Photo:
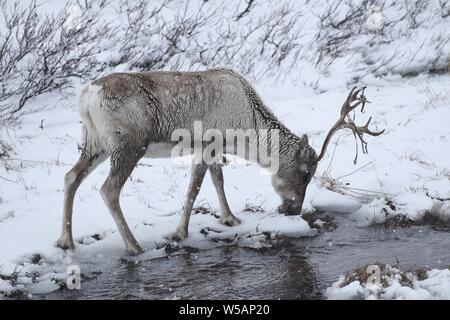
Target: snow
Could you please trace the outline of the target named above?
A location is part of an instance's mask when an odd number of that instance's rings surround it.
[[[423,82],[439,91],[450,86],[450,78],[444,76],[405,80],[401,85],[402,94],[398,94],[400,83],[394,83],[390,86],[371,86],[366,92],[372,103],[368,106],[367,113],[374,116],[375,126],[388,129],[382,137],[369,139],[369,155],[360,155],[358,165],[353,165],[354,143],[352,136],[341,136],[330,168],[331,151],[320,165],[306,195],[304,208],[308,211],[319,210],[340,212],[361,221],[361,225],[384,222],[388,216],[402,214],[413,220],[419,219],[424,212],[432,209],[441,216],[449,217],[449,203],[429,198],[427,194],[447,197],[449,188],[447,168],[450,161],[450,153],[443,152],[449,136],[448,117],[449,100],[437,101],[435,107],[429,107],[426,96],[422,89]],[[102,164],[81,186],[76,197],[74,209],[74,237],[77,242],[74,254],[66,253],[52,246],[60,231],[63,188],[63,177],[78,157],[77,146],[80,136],[80,121],[73,96],[67,96],[67,105],[51,108],[58,97],[50,95],[35,101],[50,110],[25,116],[19,128],[12,131],[16,144],[16,153],[10,163],[21,170],[1,171],[0,175],[9,179],[2,182],[0,196],[3,200],[0,210],[0,265],[12,264],[31,253],[40,253],[50,260],[63,262],[53,264],[47,271],[64,272],[64,267],[86,256],[95,261],[99,255],[118,259],[124,256],[124,247],[115,225],[102,201],[98,191],[108,172],[108,162]],[[276,210],[280,200],[271,187],[270,176],[261,174],[260,168],[254,164],[231,164],[224,167],[225,187],[232,211],[244,222],[238,227],[221,226],[218,222],[219,207],[212,181],[207,177],[198,197],[197,204],[207,204],[213,212],[207,214],[193,214],[190,224],[190,236],[180,245],[204,249],[229,243],[253,247],[267,246],[265,233],[297,237],[313,236],[314,232],[301,217],[279,215]],[[142,259],[155,258],[165,254],[156,244],[163,246],[178,224],[189,180],[189,165],[184,161],[161,159],[147,159],[141,161],[123,190],[121,199],[126,218],[136,237],[147,252]],[[297,134],[308,133],[313,146],[317,149],[336,116],[339,103],[347,95],[343,89],[336,89],[317,95],[297,87],[271,88],[261,86],[259,91],[278,116]],[[347,175],[369,162],[373,164],[339,180],[347,187],[378,192],[359,198],[331,191],[320,184],[323,174],[336,178]],[[247,204],[260,205],[266,211],[253,213],[243,211]],[[390,209],[385,202],[386,195],[396,204],[396,211]],[[38,127],[44,118],[44,130]]]
[[[427,272],[426,279],[420,280],[413,276],[412,284],[406,285],[401,283],[398,270],[395,271],[393,275],[386,279],[387,285],[385,286],[361,283],[360,281],[354,281],[342,287],[345,277],[341,276],[339,280],[326,290],[326,297],[331,300],[348,300],[363,299],[372,300],[376,299],[387,300],[411,300],[450,299],[450,269],[434,269]]]
[[[450,162],[449,141],[450,75],[420,75],[413,78],[402,78],[397,74],[419,69],[428,63],[433,54],[430,33],[438,35],[448,30],[443,21],[433,26],[431,10],[423,15],[424,26],[391,45],[385,44],[375,45],[369,58],[379,62],[381,53],[396,54],[396,58],[374,73],[362,68],[361,45],[367,46],[367,34],[356,39],[348,57],[340,57],[322,73],[309,62],[304,60],[286,81],[263,79],[256,83],[257,90],[281,121],[297,134],[307,134],[313,147],[319,151],[326,134],[338,117],[340,107],[357,78],[357,85],[367,85],[366,95],[370,101],[365,114],[357,116],[357,123],[364,123],[369,116],[373,116],[372,128],[387,130],[381,137],[367,137],[370,152],[363,155],[360,149],[357,166],[353,164],[355,146],[352,134],[338,134],[333,140],[308,189],[304,205],[305,211],[331,211],[347,215],[364,226],[385,222],[389,217],[401,215],[418,222],[427,211],[444,220],[450,219]],[[7,279],[20,266],[21,279],[17,288],[26,287],[29,292],[37,294],[57,290],[57,281],[65,279],[67,266],[86,260],[99,264],[124,257],[123,241],[98,192],[109,170],[109,165],[106,161],[82,183],[75,199],[73,225],[76,249],[73,253],[52,247],[61,230],[63,191],[63,176],[78,159],[77,145],[80,141],[80,121],[74,92],[54,92],[33,100],[29,110],[44,110],[24,115],[19,127],[7,129],[16,150],[9,161],[12,171],[0,165],[0,275]],[[218,223],[219,207],[216,194],[210,178],[206,178],[196,202],[211,208],[211,213],[192,215],[188,239],[175,245],[167,239],[179,222],[189,180],[190,165],[178,160],[160,159],[143,159],[122,191],[121,202],[127,222],[146,253],[133,259],[149,260],[166,256],[165,244],[203,249],[232,244],[255,248],[270,246],[270,239],[279,236],[300,237],[315,236],[315,231],[299,216],[284,216],[275,212],[280,200],[271,187],[270,176],[262,174],[258,165],[233,163],[224,167],[225,189],[231,209],[243,223],[236,227],[226,227]],[[381,299],[450,298],[450,270],[430,270],[426,280],[414,280],[414,288],[402,286],[395,278],[382,292]],[[377,298],[373,291],[356,281],[340,289],[341,279],[326,291],[330,299]],[[305,17],[305,44],[317,24],[314,13]],[[380,24],[394,16],[396,5],[391,5],[372,21]],[[16,289],[0,277],[0,293],[10,293]],[[25,273],[37,271],[40,275],[38,283],[30,283]],[[262,206],[264,212],[244,212],[246,204]],[[38,253],[45,258],[37,264],[30,262],[29,255]],[[425,44],[414,56],[410,47],[421,41]],[[321,9],[324,3],[314,2],[313,13]],[[399,22],[392,37],[399,35],[403,26]],[[403,56],[395,51],[406,43]],[[76,11],[70,23],[78,24]],[[116,70],[126,70],[126,65],[119,65]],[[421,36],[416,42],[410,39]],[[6,128],[1,128],[3,138]],[[334,183],[332,188],[325,181]]]
[[[61,288],[60,287],[54,280],[44,280],[30,285],[29,287],[28,285],[27,291],[31,294],[37,295],[41,294],[47,294],[55,291]]]
[[[0,292],[4,293],[8,293],[13,292],[17,289],[9,283],[9,282],[2,279],[0,279]]]
[[[381,12],[381,8],[374,4],[370,4],[372,5],[368,6],[369,16],[366,23],[367,27],[368,30],[372,32],[379,32],[383,28],[384,22],[384,18]]]
[[[331,212],[347,214],[355,211],[361,208],[361,203],[356,200],[341,194],[333,192],[323,187],[316,192],[311,200],[311,206],[317,210],[324,211],[331,211]]]

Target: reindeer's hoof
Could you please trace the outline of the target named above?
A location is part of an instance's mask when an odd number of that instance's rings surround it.
[[[56,241],[55,246],[64,250],[74,250],[75,246],[72,238],[68,236],[64,235],[63,235]]]
[[[128,255],[133,256],[139,255],[143,253],[144,252],[140,246],[139,245],[135,245],[137,246],[127,247],[126,252]]]
[[[300,210],[298,211],[290,211],[283,213],[287,216],[296,216],[301,215],[301,211]]]
[[[178,230],[174,232],[170,237],[171,240],[176,241],[178,242],[183,240],[187,238],[188,234],[188,232],[184,230]]]
[[[288,205],[280,205],[277,210],[279,214],[283,214],[287,216],[290,216],[301,215],[301,207],[292,206]]]
[[[220,223],[224,225],[232,227],[232,226],[236,226],[240,224],[241,224],[241,220],[236,217],[233,215],[227,215],[229,216],[221,217],[220,219]]]

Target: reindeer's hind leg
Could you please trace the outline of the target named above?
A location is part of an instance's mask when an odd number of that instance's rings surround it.
[[[242,222],[232,214],[227,201],[224,190],[224,182],[222,170],[221,166],[218,164],[212,164],[209,168],[213,183],[215,187],[219,200],[220,207],[221,211],[220,222],[225,225],[232,226],[238,225]]]
[[[175,233],[172,237],[175,240],[182,240],[186,238],[188,234],[188,227],[192,209],[196,198],[198,194],[206,172],[208,168],[207,164],[201,163],[203,164],[193,164],[191,175],[191,179],[187,195],[186,202],[183,212],[183,214]]]
[[[128,254],[136,255],[142,253],[142,250],[132,233],[123,215],[119,201],[120,193],[126,181],[132,172],[140,158],[143,156],[142,149],[137,149],[137,151],[133,150],[120,150],[112,153],[111,158],[111,169],[109,174],[100,191],[103,199],[117,225],[119,231],[125,243]]]
[[[106,152],[100,152],[93,155],[89,155],[83,151],[78,161],[70,171],[66,173],[64,180],[65,187],[64,194],[63,220],[62,233],[59,239],[57,241],[55,245],[63,249],[73,249],[74,245],[72,233],[72,224],[73,204],[76,191],[84,179],[101,163],[107,158]]]

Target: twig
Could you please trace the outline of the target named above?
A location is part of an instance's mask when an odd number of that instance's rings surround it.
[[[341,180],[339,179],[347,177],[363,169],[369,165],[374,163],[372,162],[370,162],[349,173],[338,177],[338,178],[335,179],[337,180]]]

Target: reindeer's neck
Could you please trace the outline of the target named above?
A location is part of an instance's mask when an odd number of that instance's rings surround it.
[[[275,130],[278,135],[278,142],[274,149],[271,150],[272,146],[269,141],[267,146],[271,153],[276,150],[280,163],[289,164],[298,161],[298,156],[303,157],[306,163],[310,158],[315,156],[315,151],[309,146],[307,141],[298,136],[290,130],[270,113],[263,116],[259,115],[255,124],[256,132],[262,132],[261,129],[270,131]],[[265,137],[260,134],[258,138],[264,139]],[[262,167],[265,163],[258,162]]]
[[[246,95],[253,114],[253,128],[257,133],[262,129],[278,131],[279,136],[278,153],[281,161],[288,163],[295,161],[297,156],[301,156],[304,157],[305,161],[316,156],[315,152],[308,144],[307,140],[299,137],[291,131],[282,123],[275,116],[264,104],[259,96],[246,80],[240,77],[241,83]]]

